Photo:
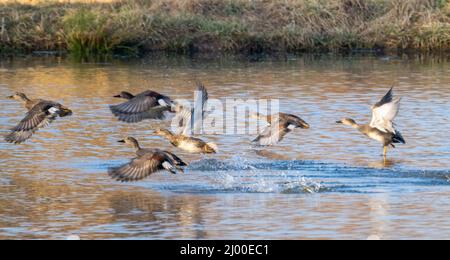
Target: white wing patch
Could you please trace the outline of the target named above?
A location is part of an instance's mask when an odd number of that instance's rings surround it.
[[[162,164],[163,168],[170,172],[174,174],[176,173],[176,170],[174,166],[170,162],[166,161],[165,160]]]
[[[158,102],[161,106],[169,106],[169,104],[163,99],[159,99]]]
[[[48,109],[48,112],[53,115],[60,111],[59,109],[55,107],[50,107],[52,108]]]
[[[295,125],[289,124],[288,127],[289,130],[293,130],[297,127]]]
[[[384,106],[373,108],[372,111],[372,119],[370,125],[371,127],[379,129],[380,131],[387,132],[396,133],[394,126],[393,121],[399,113],[400,105],[401,98],[397,98],[391,102],[383,105]]]

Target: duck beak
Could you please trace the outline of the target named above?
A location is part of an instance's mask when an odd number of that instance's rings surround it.
[[[125,140],[119,140],[118,143],[125,143]]]
[[[116,96],[112,96],[115,98],[121,98],[121,95],[114,95]]]
[[[64,109],[64,112],[68,114],[66,115],[72,115],[73,113],[73,111],[69,109]]]
[[[303,129],[310,129],[310,125],[307,123],[303,123],[302,126]]]
[[[340,120],[341,121],[336,121],[336,124],[342,124],[344,123]]]
[[[72,110],[68,109],[69,108],[62,107],[60,111],[61,111],[60,114],[61,117],[69,116],[73,114]]]
[[[7,99],[14,99],[14,96],[8,96]]]

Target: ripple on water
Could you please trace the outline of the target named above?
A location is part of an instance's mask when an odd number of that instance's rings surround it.
[[[32,97],[58,100],[74,110],[74,116],[56,121],[51,127],[39,132],[28,142],[18,147],[0,141],[2,172],[0,176],[0,238],[66,238],[73,234],[84,238],[231,238],[276,239],[317,238],[412,238],[448,238],[449,215],[450,141],[445,135],[449,127],[450,93],[450,76],[447,59],[413,59],[400,57],[401,62],[369,57],[325,57],[300,56],[290,60],[249,63],[223,60],[213,61],[169,59],[160,61],[152,59],[113,62],[106,66],[99,64],[75,64],[64,59],[57,62],[30,58],[5,60],[0,65],[0,134],[4,134],[24,116],[25,111],[17,102],[3,98],[17,91],[24,91]],[[278,145],[261,151],[248,144],[255,136],[213,135],[204,138],[220,144],[220,153],[210,157],[185,154],[152,134],[152,129],[168,127],[169,123],[148,121],[132,125],[118,122],[110,113],[108,105],[121,102],[111,97],[119,91],[128,90],[134,94],[149,88],[176,98],[192,98],[192,90],[198,77],[205,82],[212,98],[266,99],[279,96],[283,112],[298,114],[312,125],[311,129],[295,131]],[[335,126],[334,122],[343,117],[352,117],[362,123],[370,121],[370,106],[379,100],[393,82],[397,82],[396,94],[403,97],[401,110],[396,123],[409,143],[390,152],[391,161],[384,163],[380,156],[380,145],[348,128]],[[144,147],[168,149],[192,164],[181,175],[158,173],[141,182],[121,184],[111,180],[107,174],[107,168],[125,163],[134,156],[132,149],[116,142],[126,136],[138,137]]]

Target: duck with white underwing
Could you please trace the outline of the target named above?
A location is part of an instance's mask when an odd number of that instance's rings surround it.
[[[383,144],[383,155],[386,160],[387,154],[387,150],[389,146],[395,148],[395,144],[399,143],[406,144],[406,142],[401,133],[395,127],[393,120],[395,119],[399,112],[401,98],[394,98],[393,93],[393,88],[391,88],[385,96],[377,103],[372,108],[372,119],[370,123],[361,125],[356,123],[354,119],[347,118],[337,121],[338,124],[342,124],[350,126],[357,130],[368,137],[377,141]]]

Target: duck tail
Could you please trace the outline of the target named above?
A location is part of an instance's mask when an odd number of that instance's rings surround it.
[[[398,131],[397,130],[393,137],[393,142],[395,143],[399,143],[406,144],[406,142],[403,137],[401,133]]]
[[[206,147],[206,151],[209,153],[217,153],[219,151],[218,146],[214,143],[207,143]]]

